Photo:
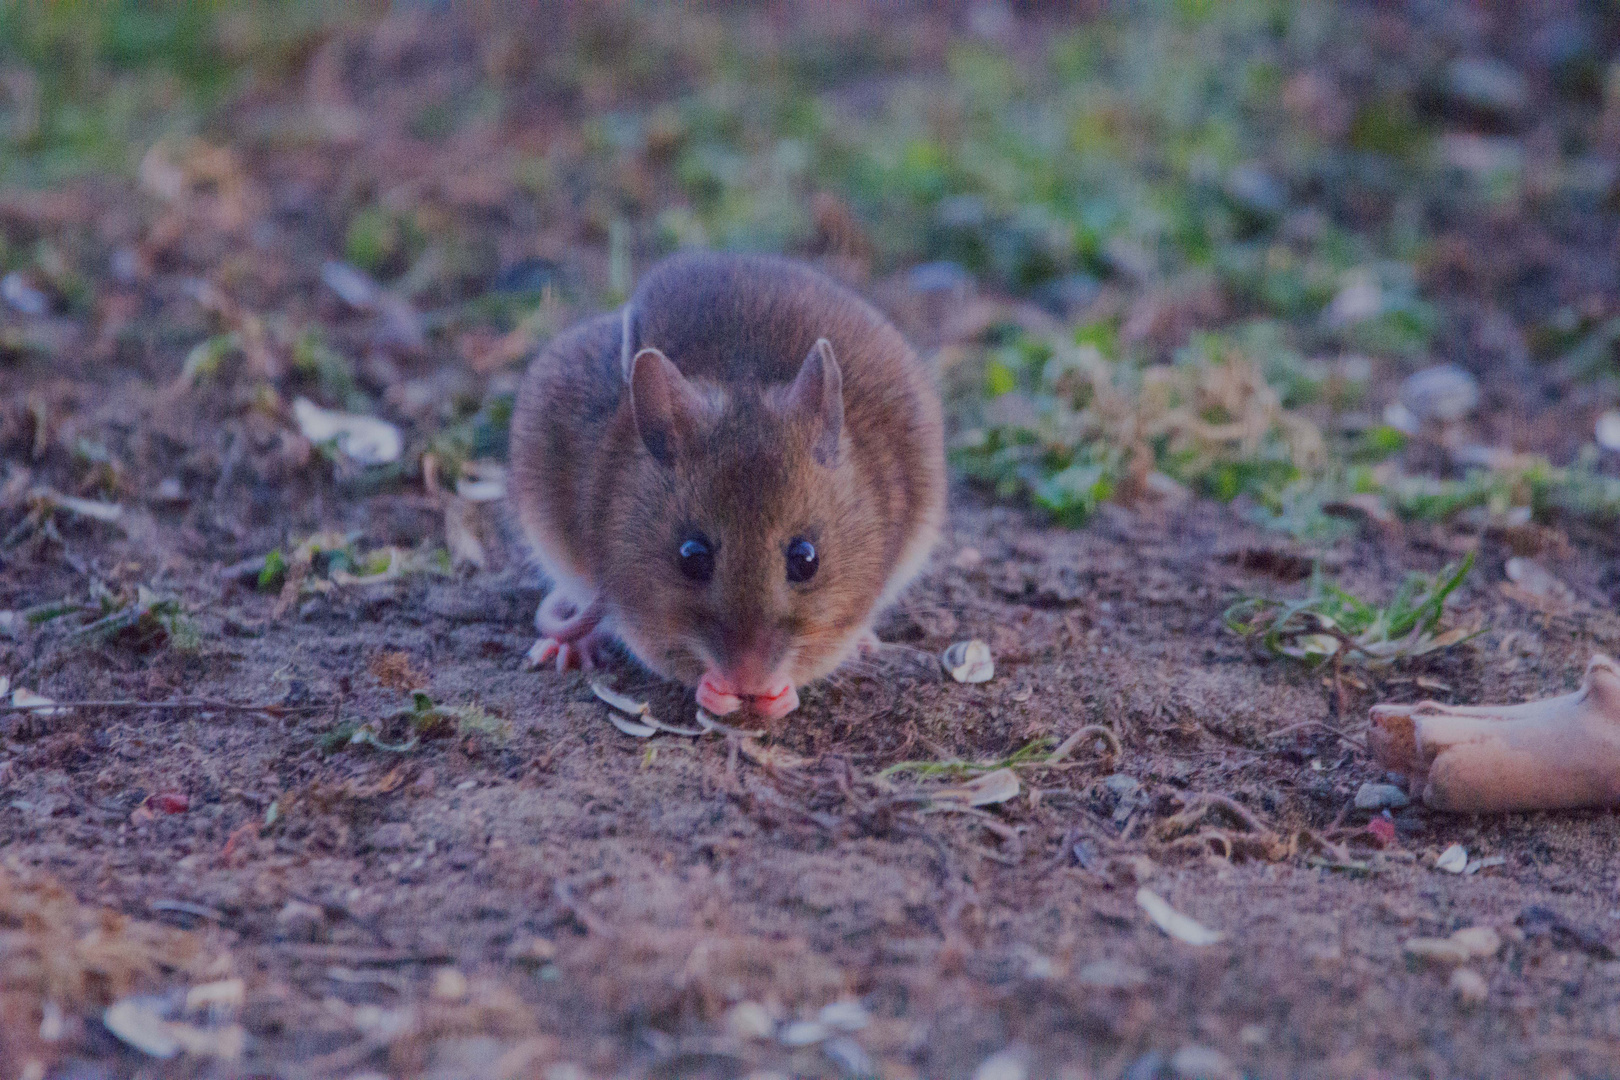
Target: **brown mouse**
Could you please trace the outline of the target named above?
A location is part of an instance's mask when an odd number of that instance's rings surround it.
[[[578,325],[549,344],[531,364],[519,392],[512,426],[510,490],[517,520],[551,588],[535,617],[540,635],[529,662],[593,667],[615,639],[652,671],[694,687],[703,709],[721,716],[745,706],[772,720],[798,707],[797,688],[831,672],[857,649],[876,644],[872,620],[922,568],[942,524],[946,488],[940,399],[931,373],[898,331],[866,301],[809,266],[776,257],[684,253],[655,265],[621,311]]]

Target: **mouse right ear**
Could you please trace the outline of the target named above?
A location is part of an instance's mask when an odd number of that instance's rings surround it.
[[[631,365],[630,388],[632,411],[638,433],[650,454],[663,465],[672,465],[682,435],[691,430],[703,405],[701,396],[666,356],[656,348],[644,348],[635,354]]]

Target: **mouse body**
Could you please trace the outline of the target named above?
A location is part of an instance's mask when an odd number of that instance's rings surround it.
[[[828,674],[858,649],[875,643],[871,622],[920,571],[937,539],[944,515],[946,484],[940,399],[933,375],[901,334],[868,302],[813,268],[783,258],[705,253],[671,256],[650,270],[622,310],[580,324],[548,344],[530,365],[519,391],[511,429],[510,499],[520,529],[551,588],[535,617],[540,635],[529,662],[594,667],[616,639],[653,673],[696,687],[699,705],[715,716],[746,708],[774,720],[798,707],[797,688]]]

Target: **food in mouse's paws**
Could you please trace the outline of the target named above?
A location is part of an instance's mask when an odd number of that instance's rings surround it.
[[[1425,805],[1442,811],[1490,812],[1620,805],[1620,664],[1600,654],[1587,665],[1582,687],[1571,693],[1512,706],[1452,706],[1430,701],[1406,705],[1379,705],[1372,709],[1368,744],[1384,768],[1405,774]]]
[[[861,298],[809,267],[764,256],[683,255],[654,267],[622,310],[576,327],[547,345],[526,374],[513,416],[510,496],[536,562],[553,587],[536,618],[541,637],[528,662],[590,665],[600,657],[591,647],[617,640],[646,668],[695,688],[699,706],[714,717],[746,712],[773,721],[798,708],[799,690],[874,642],[869,626],[919,571],[939,532],[945,487],[941,409],[931,374],[896,329]]]

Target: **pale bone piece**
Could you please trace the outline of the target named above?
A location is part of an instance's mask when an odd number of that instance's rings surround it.
[[[1573,693],[1511,706],[1451,706],[1430,701],[1405,705],[1379,705],[1372,708],[1369,747],[1385,768],[1407,774],[1411,791],[1433,810],[1483,812],[1620,806],[1620,664],[1600,653],[1589,662],[1581,689]]]

